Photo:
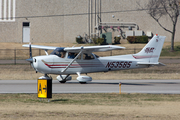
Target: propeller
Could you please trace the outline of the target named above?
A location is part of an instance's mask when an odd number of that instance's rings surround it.
[[[30,62],[30,64],[34,69],[35,70],[34,66],[33,65],[33,59],[32,54],[31,43],[29,43],[29,50],[30,58],[29,59],[25,59],[29,62]]]
[[[33,62],[32,54],[31,43],[29,43],[29,50],[30,58],[28,59],[25,59],[32,64]]]

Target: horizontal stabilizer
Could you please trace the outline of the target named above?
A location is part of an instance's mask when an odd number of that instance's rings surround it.
[[[155,63],[147,62],[137,62],[138,65],[148,65],[161,66],[167,66],[164,64],[159,62]]]

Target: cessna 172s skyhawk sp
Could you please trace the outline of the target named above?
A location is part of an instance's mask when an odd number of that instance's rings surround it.
[[[122,55],[114,56],[100,57],[92,53],[95,52],[109,51],[111,50],[124,49],[124,47],[116,46],[112,45],[98,46],[73,47],[52,47],[48,46],[30,45],[23,45],[23,47],[29,47],[30,49],[30,58],[26,60],[29,61],[32,65],[34,69],[38,72],[43,73],[46,77],[47,75],[48,74],[58,74],[57,78],[59,82],[64,83],[72,78],[69,74],[76,74],[78,75],[77,80],[81,83],[85,83],[89,81],[92,81],[92,78],[88,76],[82,76],[81,74],[87,73],[100,72],[105,72],[118,70],[122,70],[140,68],[145,68],[153,66],[161,66],[165,64],[163,64],[158,62],[161,51],[165,40],[165,36],[161,36],[155,35],[146,45],[140,52],[136,54]],[[40,56],[32,57],[31,48],[35,48],[44,49],[46,54],[45,56]],[[48,56],[47,50],[55,50],[50,54]]]

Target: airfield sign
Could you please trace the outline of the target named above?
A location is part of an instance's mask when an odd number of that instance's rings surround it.
[[[38,94],[38,98],[52,98],[52,79],[38,79],[38,84],[37,85],[38,89],[37,94]]]

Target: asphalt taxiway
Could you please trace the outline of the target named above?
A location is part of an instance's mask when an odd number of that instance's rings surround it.
[[[53,80],[52,89],[52,93],[119,93],[119,84],[121,81],[121,92],[124,93],[143,93],[162,94],[180,94],[180,80],[93,80],[93,81],[86,84],[81,84],[77,81],[75,80],[69,81],[64,84],[59,83],[57,80]],[[0,93],[37,93],[37,80],[0,80]]]

